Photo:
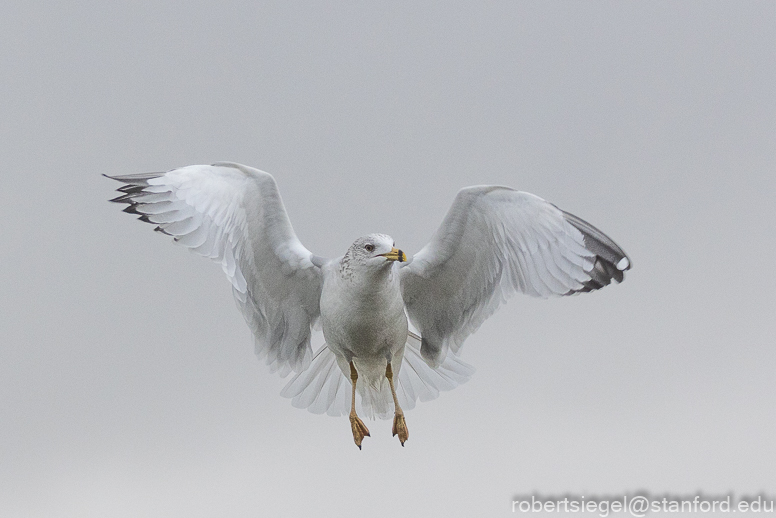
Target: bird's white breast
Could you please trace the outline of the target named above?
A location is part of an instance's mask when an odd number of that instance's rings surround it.
[[[355,272],[351,275],[343,275],[337,267],[326,271],[320,306],[323,331],[327,344],[333,352],[349,361],[354,358],[363,362],[373,360],[380,363],[385,369],[385,360],[400,352],[406,342],[408,326],[401,294],[398,273],[392,264],[379,272]]]

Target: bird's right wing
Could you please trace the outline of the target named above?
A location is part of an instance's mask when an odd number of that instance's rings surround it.
[[[240,164],[219,163],[212,165],[197,165],[179,168],[167,172],[109,177],[126,184],[118,189],[124,194],[110,201],[128,204],[124,212],[139,214],[142,221],[157,225],[156,230],[174,237],[176,242],[220,263],[232,285],[235,298],[255,338],[257,355],[264,358],[271,369],[285,375],[291,370],[300,371],[308,367],[312,358],[310,343],[311,328],[320,315],[319,303],[322,281],[321,266],[325,260],[315,256],[301,244],[293,231],[273,177],[267,173]]]

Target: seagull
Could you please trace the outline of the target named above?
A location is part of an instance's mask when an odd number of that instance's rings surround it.
[[[114,202],[127,204],[124,210],[155,226],[155,230],[174,237],[174,241],[220,264],[230,282],[235,300],[254,336],[257,355],[283,377],[295,373],[280,394],[291,399],[294,406],[329,415],[349,415],[353,439],[359,449],[370,432],[358,414],[387,419],[393,410],[393,432],[403,447],[409,436],[403,408],[412,409],[417,400],[426,401],[469,380],[475,369],[458,358],[464,341],[516,291],[535,297],[563,296],[600,289],[613,281],[620,283],[632,262],[615,242],[589,223],[532,194],[501,186],[474,186],[461,189],[433,238],[411,258],[388,235],[376,233],[357,238],[342,257],[329,259],[312,254],[296,237],[272,175],[238,163],[221,162],[210,165],[193,165],[162,172],[107,177],[123,183]],[[325,344],[313,355],[311,344],[312,331],[322,328]]]

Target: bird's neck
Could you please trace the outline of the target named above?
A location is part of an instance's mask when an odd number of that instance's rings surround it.
[[[354,267],[350,265],[342,265],[340,271],[342,283],[346,285],[348,290],[352,296],[359,298],[379,298],[385,296],[390,296],[400,291],[398,280],[398,276],[393,264],[388,264],[383,267],[378,268]]]

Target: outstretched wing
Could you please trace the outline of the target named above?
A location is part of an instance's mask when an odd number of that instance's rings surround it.
[[[566,295],[599,289],[613,281],[622,282],[624,270],[630,269],[630,262],[625,253],[608,237],[588,223],[531,194],[497,186],[476,186],[462,189],[456,197],[443,222],[428,244],[401,269],[402,292],[410,319],[422,334],[422,356],[434,365],[443,360],[449,348],[457,353],[466,338],[510,296],[517,291],[539,297]]]
[[[300,242],[293,231],[273,177],[267,173],[240,164],[217,163],[213,165],[195,165],[172,170],[168,172],[109,177],[127,184],[117,189],[124,194],[110,201],[129,204],[123,211],[140,215],[140,220],[157,225],[156,230],[172,236],[176,242],[221,264],[232,285],[235,298],[254,335],[257,355],[265,358],[272,371],[279,370],[283,376],[291,370],[300,371],[309,366],[312,356],[310,341],[311,328],[320,315],[319,303],[322,280],[321,264],[326,260],[313,256]]]

